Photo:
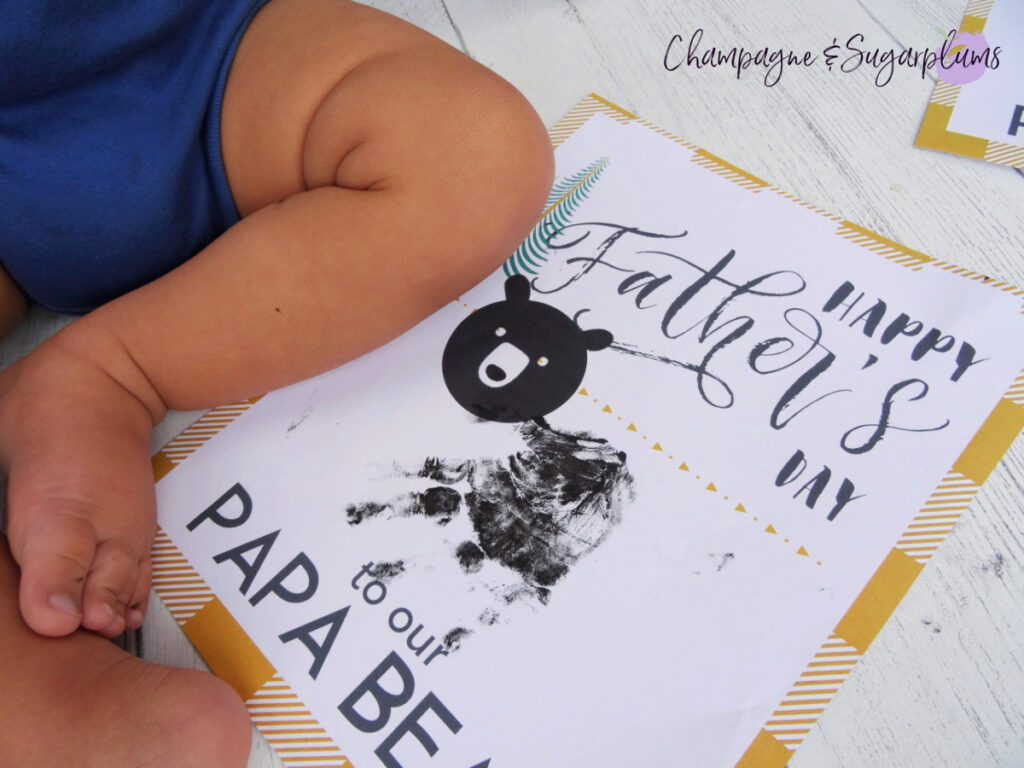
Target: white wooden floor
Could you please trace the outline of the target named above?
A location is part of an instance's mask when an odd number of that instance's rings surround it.
[[[967,0],[722,0],[716,3],[687,0],[375,0],[369,3],[424,27],[498,72],[524,92],[550,126],[580,98],[592,91],[817,206],[930,255],[1024,286],[1024,173],[911,146],[934,85],[933,75],[899,70],[887,86],[877,87],[868,68],[847,74],[818,65],[785,70],[779,83],[766,88],[760,73],[682,67],[670,73],[662,61],[673,33],[688,41],[698,27],[704,30],[703,46],[769,48],[814,52],[859,32],[870,47],[935,47],[962,16]],[[1024,442],[1019,439],[917,582],[791,762],[792,768],[982,766],[1024,767],[1024,453]],[[155,604],[142,633],[142,655],[165,663],[200,665],[167,612]],[[62,319],[37,310],[21,330],[0,346],[0,366],[22,353],[62,323]],[[154,449],[185,427],[198,414],[171,414],[154,436]],[[257,738],[249,768],[281,765]],[[666,756],[663,766],[686,766],[685,758]]]

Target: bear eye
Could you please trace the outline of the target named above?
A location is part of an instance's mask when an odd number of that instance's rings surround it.
[[[503,337],[507,332],[505,328],[499,326],[494,330],[495,335],[499,337]]]
[[[543,367],[547,365],[549,361],[547,357],[541,356],[536,361],[538,366]]]

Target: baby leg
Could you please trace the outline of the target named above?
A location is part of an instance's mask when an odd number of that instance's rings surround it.
[[[196,409],[246,398],[340,365],[401,333],[497,268],[533,226],[551,184],[552,163],[547,136],[532,109],[511,86],[446,44],[386,14],[344,0],[274,0],[258,14],[242,42],[228,82],[222,121],[224,161],[243,220],[180,268],[72,323],[0,378],[0,457],[10,472],[10,538],[13,555],[22,568],[21,609],[27,623],[42,634],[67,634],[80,625],[110,636],[140,622],[148,585],[148,547],[153,527],[153,495],[146,454],[146,435],[167,408]]]
[[[171,765],[187,768],[225,768],[244,765],[249,753],[251,729],[246,711],[237,696],[225,683],[198,671],[162,667],[141,661],[91,633],[79,631],[64,639],[45,638],[31,631],[21,620],[16,600],[18,574],[4,541],[0,536],[0,634],[3,638],[0,666],[4,689],[0,702],[0,765],[27,768],[70,766],[96,768]]]
[[[18,323],[24,315],[27,309],[27,298],[6,272],[0,265],[0,339],[6,336]]]
[[[148,551],[155,525],[152,472],[148,460],[149,431],[160,412],[147,410],[118,379],[105,371],[101,365],[65,342],[63,333],[59,333],[0,374],[0,458],[8,472],[8,537],[21,569],[20,596],[24,620],[39,633],[51,636],[66,635],[81,625],[111,637],[140,624],[148,592],[149,566]]]

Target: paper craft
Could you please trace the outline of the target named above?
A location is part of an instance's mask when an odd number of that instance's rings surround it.
[[[156,590],[214,670],[239,689],[255,721],[287,765],[379,768],[626,765],[783,766],[1024,423],[1022,291],[919,254],[806,204],[596,97],[589,97],[554,129],[558,178],[541,223],[501,271],[394,342],[335,371],[206,416],[156,457],[160,532],[154,552]]]
[[[1024,93],[1020,87],[1024,79],[1024,2],[1016,0],[973,0],[968,7],[958,35],[941,50],[949,67],[937,65],[935,71],[939,78],[916,140],[916,146],[940,150],[1024,169]]]

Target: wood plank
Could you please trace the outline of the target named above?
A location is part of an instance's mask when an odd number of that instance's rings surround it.
[[[876,86],[867,67],[846,74],[822,65],[788,69],[772,88],[754,73],[684,66],[668,72],[662,62],[672,34],[688,41],[697,28],[705,30],[701,45],[768,47],[815,52],[859,32],[871,46],[934,46],[962,16],[965,0],[862,0],[856,4],[737,0],[699,6],[664,0],[490,0],[376,0],[370,3],[422,26],[503,75],[527,95],[549,126],[590,90],[815,205],[929,255],[1024,285],[1024,218],[1020,214],[1024,175],[1012,169],[912,147],[935,77],[899,71],[886,86]],[[1024,444],[1018,439],[945,543],[939,549],[789,765],[795,768],[842,766],[1016,766],[1024,764],[1024,568],[1024,538],[1021,521],[1024,492]],[[145,657],[192,668],[203,666],[168,613],[154,603],[142,632]],[[0,344],[0,366],[11,363],[68,320],[36,309],[24,325]],[[197,414],[172,414],[154,433],[155,448],[189,424]],[[261,740],[255,742],[249,768],[281,766]]]

